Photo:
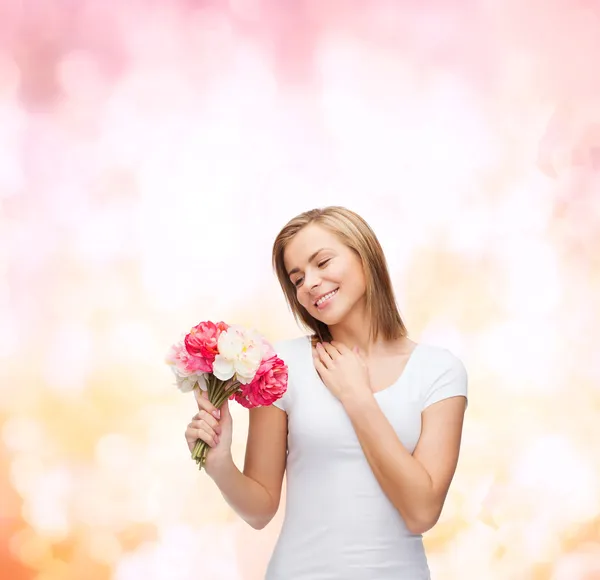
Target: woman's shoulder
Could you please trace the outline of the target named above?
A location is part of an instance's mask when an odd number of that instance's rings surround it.
[[[278,356],[283,359],[287,364],[292,363],[296,360],[304,360],[310,347],[310,336],[306,335],[298,337],[278,340],[273,343],[273,347]]]
[[[421,394],[423,401],[423,409],[434,403],[446,398],[461,395],[467,397],[468,393],[468,377],[466,368],[461,359],[453,352],[447,348],[430,344],[419,344],[419,351],[417,360],[419,368],[418,376],[421,380]]]
[[[450,370],[461,374],[467,372],[464,364],[460,357],[448,348],[441,346],[428,343],[418,343],[417,347],[418,351],[418,355],[417,360],[420,366],[428,369],[435,374],[442,373]]]

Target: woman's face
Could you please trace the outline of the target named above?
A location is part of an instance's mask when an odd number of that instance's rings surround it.
[[[360,258],[335,235],[325,228],[315,224],[310,224],[299,231],[289,243],[284,253],[284,263],[292,284],[295,286],[298,300],[311,316],[329,326],[337,324],[345,318],[351,310],[364,300],[366,289],[364,272]]]

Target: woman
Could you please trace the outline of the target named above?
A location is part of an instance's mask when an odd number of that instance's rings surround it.
[[[312,330],[312,335],[278,343],[275,349],[289,366],[289,383],[286,395],[272,406],[251,410],[244,470],[240,472],[231,459],[232,422],[227,403],[219,413],[204,397],[198,397],[199,410],[185,432],[190,451],[199,437],[211,445],[205,468],[231,507],[250,525],[258,530],[268,524],[278,510],[284,472],[287,472],[287,498],[283,528],[267,570],[266,580],[425,580],[430,578],[421,535],[437,523],[456,467],[467,400],[467,378],[464,366],[449,350],[410,341],[396,305],[383,250],[369,226],[360,216],[340,206],[308,211],[292,219],[276,237],[272,261],[285,296],[297,320]]]

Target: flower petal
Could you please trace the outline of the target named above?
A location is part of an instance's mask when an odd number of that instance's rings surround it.
[[[194,376],[190,377],[177,377],[177,386],[181,392],[185,393],[186,392],[191,392],[194,388],[196,384],[196,380]]]
[[[225,331],[219,336],[218,343],[219,354],[228,359],[232,359],[238,356],[242,351],[244,345],[243,342],[243,338],[237,329],[231,327],[226,331]]]
[[[207,391],[208,387],[205,374],[199,374],[201,375],[197,375],[197,387],[202,391]]]
[[[258,363],[247,358],[239,359],[234,362],[235,367],[235,371],[238,377],[240,377],[240,382],[249,382],[253,379],[256,372],[258,370],[260,361]],[[248,381],[242,381],[241,378],[248,379]]]
[[[233,363],[225,357],[221,355],[217,355],[213,364],[213,374],[220,380],[227,380],[233,377],[235,371]]]

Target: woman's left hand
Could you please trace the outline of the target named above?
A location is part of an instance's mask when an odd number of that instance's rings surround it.
[[[372,395],[367,365],[356,348],[352,350],[339,342],[333,341],[329,343],[318,343],[313,349],[313,361],[316,369],[323,382],[332,394],[343,403],[348,398],[358,398]]]

